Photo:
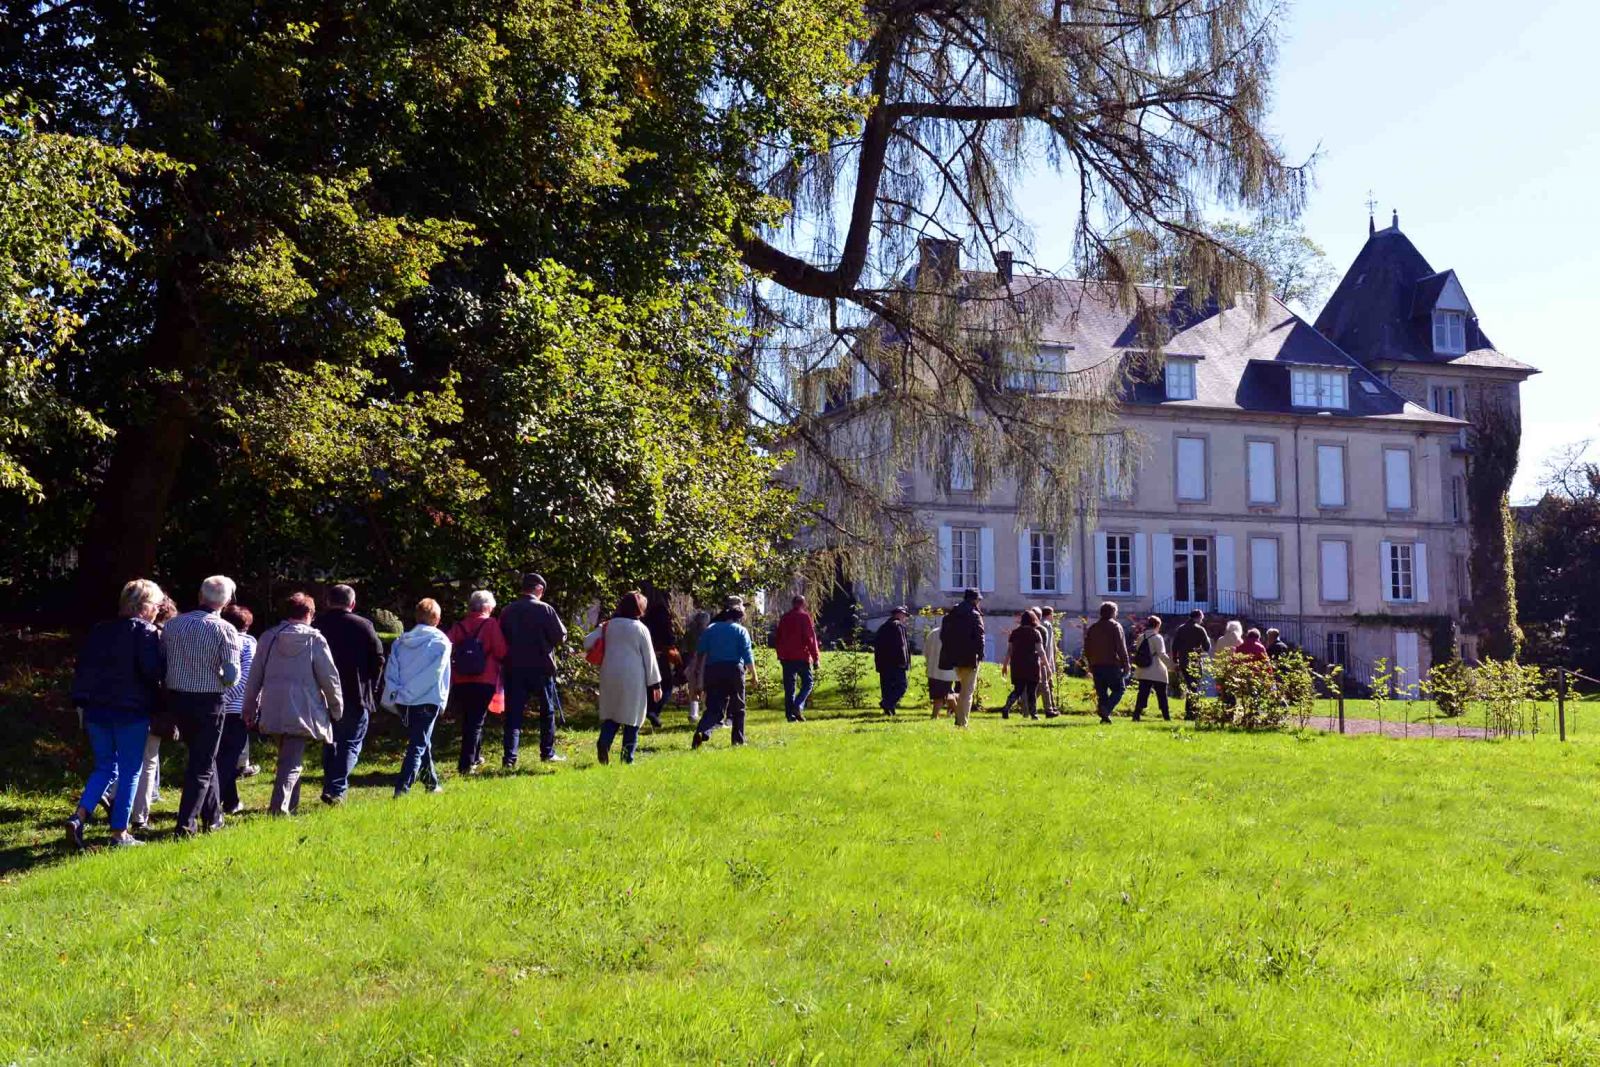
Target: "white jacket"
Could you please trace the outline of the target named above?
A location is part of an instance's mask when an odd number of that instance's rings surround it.
[[[1158,632],[1147,632],[1138,639],[1130,650],[1130,661],[1136,662],[1140,645],[1148,642],[1152,660],[1149,667],[1134,667],[1134,679],[1139,680],[1166,683],[1169,679],[1169,670],[1174,669],[1174,664],[1168,655],[1162,634]]]
[[[942,633],[939,625],[935,624],[928,629],[923,638],[923,651],[927,677],[931,680],[956,681],[956,669],[941,670],[939,665],[942,642]]]

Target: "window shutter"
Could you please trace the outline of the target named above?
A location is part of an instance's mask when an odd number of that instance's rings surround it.
[[[1017,555],[1019,575],[1019,591],[1026,595],[1034,592],[1032,581],[1031,536],[1033,532],[1026,528],[1017,533]]]
[[[1393,602],[1393,571],[1392,542],[1385,540],[1380,542],[1380,561],[1379,572],[1381,584],[1382,599],[1386,602]]]
[[[1344,470],[1344,450],[1341,446],[1325,445],[1317,447],[1318,505],[1325,507],[1341,507],[1346,505]]]
[[[1136,532],[1133,536],[1134,558],[1134,592],[1137,597],[1148,597],[1150,592],[1148,540],[1144,534]]]
[[[1384,463],[1386,506],[1390,511],[1403,511],[1412,509],[1410,453],[1401,449],[1384,449]]]
[[[1251,572],[1251,596],[1258,600],[1275,601],[1280,600],[1279,563],[1279,541],[1274,538],[1251,538],[1249,543]]]
[[[1425,603],[1429,601],[1429,583],[1427,561],[1427,545],[1423,542],[1419,541],[1414,543],[1413,569],[1413,584],[1415,601],[1419,603]]]
[[[1236,582],[1236,561],[1235,538],[1229,534],[1215,538],[1216,553],[1215,570],[1217,590],[1221,592],[1235,593],[1239,592]]]
[[[1154,550],[1154,567],[1153,596],[1158,605],[1174,597],[1173,578],[1173,537],[1166,533],[1153,534]]]
[[[1265,441],[1252,441],[1247,444],[1249,504],[1277,504],[1276,463],[1276,447],[1274,443]]]
[[[995,590],[995,562],[993,532],[989,526],[980,527],[980,552],[979,585],[980,591],[989,592]]]
[[[1320,553],[1321,559],[1322,600],[1332,602],[1343,602],[1349,600],[1349,573],[1348,544],[1342,541],[1326,541],[1321,543]]]
[[[1177,441],[1177,499],[1181,501],[1195,501],[1204,500],[1206,496],[1206,441],[1201,438],[1180,437]]]
[[[1068,536],[1060,536],[1057,541],[1057,588],[1059,593],[1066,594],[1073,592],[1073,550],[1074,546]]]
[[[938,537],[939,565],[939,576],[940,590],[949,591],[953,589],[952,558],[952,533],[951,528],[947,523],[939,526]]]

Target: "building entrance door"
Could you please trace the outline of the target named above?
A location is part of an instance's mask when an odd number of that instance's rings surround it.
[[[1211,608],[1212,558],[1211,539],[1202,537],[1173,536],[1173,587],[1177,610],[1181,612]]]
[[[1396,686],[1409,688],[1410,692],[1415,694],[1420,680],[1420,659],[1419,636],[1416,632],[1400,631],[1395,633],[1395,668],[1402,673],[1396,681]]]

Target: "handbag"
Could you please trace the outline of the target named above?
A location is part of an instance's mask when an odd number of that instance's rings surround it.
[[[610,621],[602,624],[599,637],[594,644],[586,652],[585,657],[587,662],[592,665],[598,666],[603,663],[605,653],[606,631]]]

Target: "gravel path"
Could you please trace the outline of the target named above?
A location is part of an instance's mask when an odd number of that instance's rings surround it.
[[[1491,735],[1482,727],[1460,724],[1456,722],[1440,723],[1414,723],[1408,724],[1403,721],[1347,718],[1345,732],[1349,734],[1379,734],[1390,737],[1465,739],[1483,740]],[[1314,716],[1306,720],[1309,728],[1332,732],[1338,732],[1338,721],[1336,717]]]

